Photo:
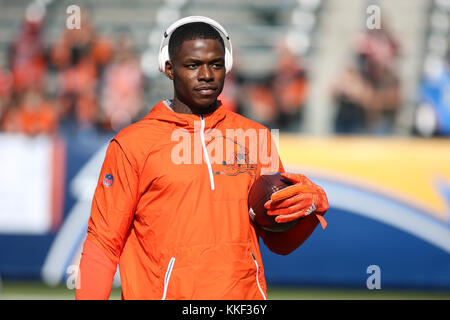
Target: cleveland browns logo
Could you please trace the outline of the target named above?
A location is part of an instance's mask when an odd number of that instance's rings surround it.
[[[230,176],[234,176],[238,175],[242,173],[248,173],[252,177],[256,177],[257,166],[256,162],[250,160],[249,151],[246,147],[229,137],[222,136],[214,137],[207,143],[207,146],[214,141],[214,143],[231,142],[233,143],[233,148],[232,152],[227,152],[225,156],[228,158],[220,163],[221,169],[220,171],[215,171],[216,175],[224,174]],[[223,139],[223,141],[219,141],[216,139]]]

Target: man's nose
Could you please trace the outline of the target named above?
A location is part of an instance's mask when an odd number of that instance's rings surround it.
[[[201,66],[199,72],[199,80],[208,81],[212,81],[214,78],[214,74],[209,65],[205,64]]]

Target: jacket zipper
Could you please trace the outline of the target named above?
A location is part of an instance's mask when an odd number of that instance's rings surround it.
[[[205,121],[203,115],[200,115],[201,121],[201,129],[200,134],[203,151],[208,169],[210,180],[211,190],[213,190],[215,189],[214,180],[212,169],[210,161],[206,147],[204,133],[205,125]]]
[[[171,274],[173,269],[173,266],[175,261],[175,257],[172,257],[169,262],[168,267],[166,271],[164,282],[164,288],[163,295],[161,299],[161,300],[165,300],[166,298],[167,290],[170,279]]]
[[[256,266],[256,279],[257,285],[261,294],[262,295],[264,300],[268,300],[267,299],[260,285],[259,278],[259,266],[257,261],[253,253],[254,252],[250,252],[250,254]]]

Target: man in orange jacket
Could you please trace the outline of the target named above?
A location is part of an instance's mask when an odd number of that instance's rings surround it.
[[[275,193],[266,205],[268,212],[285,222],[300,218],[302,222],[287,231],[278,233],[261,230],[249,220],[247,200],[249,189],[257,177],[266,172],[284,171],[268,129],[257,123],[221,107],[217,99],[223,88],[225,75],[232,67],[231,41],[222,26],[209,18],[194,16],[179,20],[166,30],[161,44],[159,62],[161,71],[174,83],[174,99],[159,102],[146,117],[119,132],[109,144],[93,200],[87,235],[83,248],[76,294],[76,299],[108,299],[117,265],[120,271],[123,299],[267,299],[266,286],[258,240],[260,236],[271,251],[281,254],[288,254],[302,244],[310,235],[328,208],[327,198],[322,189],[300,174],[283,173],[295,185]],[[314,209],[316,215],[308,215]]]

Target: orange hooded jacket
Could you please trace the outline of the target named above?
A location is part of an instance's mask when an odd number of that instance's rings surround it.
[[[111,261],[114,266],[119,264],[123,299],[267,299],[266,285],[258,241],[259,234],[272,250],[284,254],[289,253],[304,241],[297,233],[294,228],[282,234],[270,234],[254,227],[249,218],[247,199],[249,190],[254,180],[264,172],[284,171],[269,132],[264,126],[221,107],[204,116],[172,112],[168,100],[159,102],[145,118],[119,132],[109,145],[93,200],[84,252],[88,243],[95,244]],[[82,257],[80,275],[84,274]]]

